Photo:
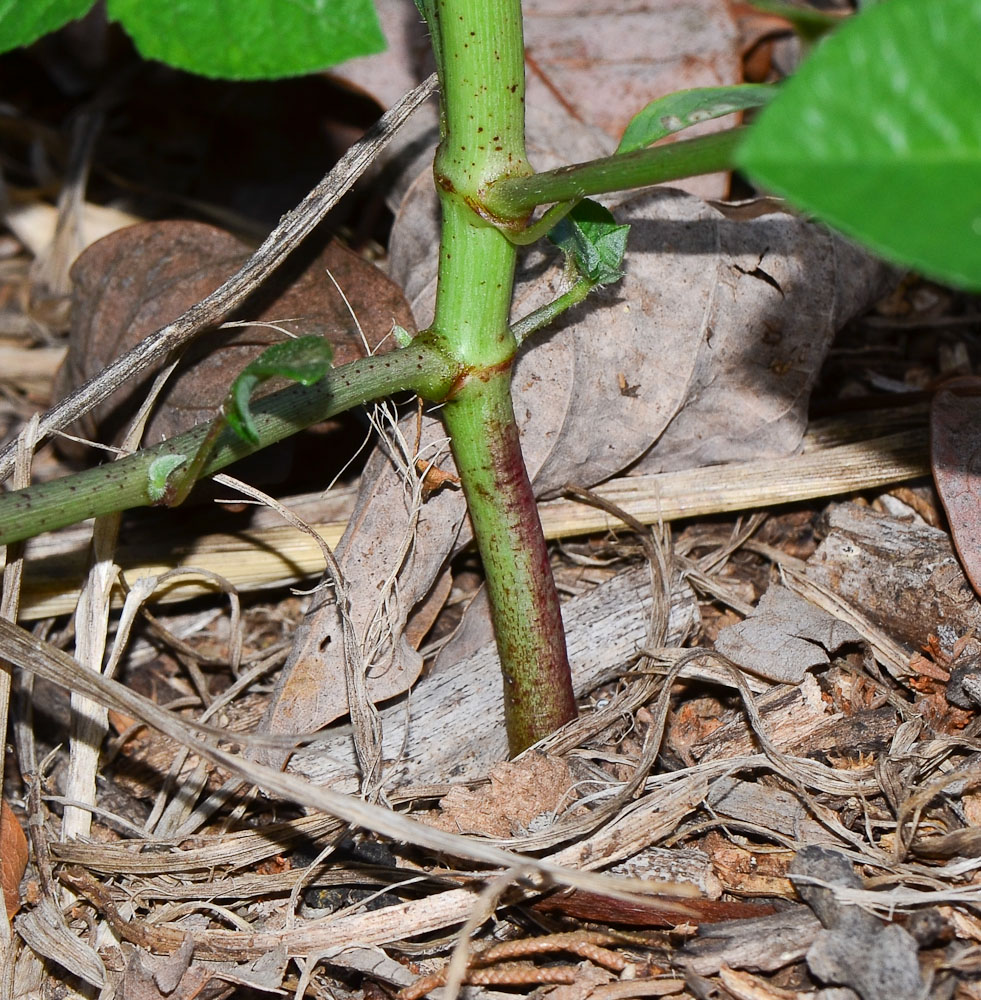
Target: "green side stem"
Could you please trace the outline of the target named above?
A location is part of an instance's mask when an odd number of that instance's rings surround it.
[[[460,371],[422,334],[407,347],[382,355],[360,359],[332,370],[320,383],[309,387],[294,385],[256,401],[252,408],[259,437],[258,444],[246,442],[226,427],[200,472],[204,478],[238,460],[294,434],[300,430],[353,407],[403,391],[413,391],[428,398],[442,398],[459,377]],[[147,491],[149,468],[154,461],[165,455],[186,455],[190,461],[213,426],[210,422],[133,455],[71,476],[0,495],[0,546],[93,517],[153,503]]]
[[[507,177],[495,182],[485,194],[484,205],[489,214],[503,219],[529,212],[537,206],[579,199],[583,197],[637,188],[703,174],[734,169],[734,152],[745,137],[745,129],[739,128],[545,171],[524,177]]]
[[[580,278],[566,291],[550,302],[545,304],[511,325],[511,331],[519,347],[532,334],[551,324],[562,313],[585,300],[595,284],[587,278]]]
[[[430,28],[438,36],[442,89],[442,138],[433,167],[443,215],[435,318],[429,332],[443,353],[458,363],[464,375],[449,395],[443,413],[485,571],[494,628],[504,676],[506,719],[510,752],[516,754],[577,715],[561,616],[531,484],[522,458],[510,395],[511,366],[518,345],[508,325],[517,249],[487,220],[486,193],[504,178],[520,178],[531,174],[524,147],[524,58],[520,0],[435,0]],[[504,228],[522,228],[528,212],[504,211],[493,220]]]

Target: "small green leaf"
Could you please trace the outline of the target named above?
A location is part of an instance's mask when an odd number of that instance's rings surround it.
[[[404,328],[397,324],[393,324],[392,330],[392,334],[399,347],[405,347],[409,346],[414,338],[412,334]]]
[[[330,344],[321,336],[312,335],[282,342],[271,346],[249,364],[236,379],[230,390],[225,406],[228,423],[241,438],[253,444],[258,443],[259,438],[250,409],[249,401],[254,388],[271,378],[282,377],[309,387],[323,378],[329,370],[333,351]]]
[[[978,40],[981,35],[981,5],[975,0],[945,0],[940,4],[919,0],[892,0],[866,8],[821,44],[760,117],[736,155],[740,165],[756,183],[783,196],[894,261],[950,283],[981,291],[981,115],[978,111],[981,77]]]
[[[548,234],[548,238],[566,254],[567,258],[573,262],[581,275],[591,281],[594,285],[614,283],[622,277],[622,262],[625,251],[629,225],[618,224],[608,210],[592,200],[584,199],[569,212]]]
[[[304,74],[332,66],[351,58],[381,51],[386,47],[371,0],[166,0],[108,0],[108,17],[121,23],[142,55],[204,76],[234,79],[268,79]]]
[[[151,501],[155,503],[161,500],[166,492],[168,479],[172,472],[186,462],[188,456],[181,454],[167,454],[158,457],[151,462],[147,474],[147,493]]]
[[[769,103],[776,94],[776,86],[764,84],[746,84],[729,86],[696,88],[669,94],[650,103],[630,121],[615,152],[625,153],[644,148],[665,137],[697,123],[751,108],[761,107]]]
[[[71,21],[82,17],[94,6],[95,0],[0,0],[0,52],[31,44],[39,38],[61,27]]]

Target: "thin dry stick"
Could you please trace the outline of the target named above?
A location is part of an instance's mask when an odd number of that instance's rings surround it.
[[[285,215],[263,243],[235,275],[173,322],[159,329],[48,411],[40,420],[40,435],[45,437],[67,425],[108,397],[119,385],[127,383],[154,363],[205,329],[219,323],[251,294],[259,285],[300,243],[338,202],[397,133],[411,115],[435,90],[437,77],[433,74],[386,113],[342,158],[328,174],[295,209]],[[15,445],[11,443],[0,454],[0,482],[8,477],[13,466]]]
[[[119,572],[114,555],[122,514],[117,512],[96,519],[91,543],[89,568],[75,612],[76,658],[91,669],[109,675],[119,660],[104,663],[112,594]],[[72,691],[71,697],[72,729],[69,745],[69,765],[65,788],[66,799],[82,804],[65,806],[61,833],[65,840],[89,836],[92,814],[90,807],[96,805],[96,784],[100,749],[108,728],[107,712],[102,706]],[[138,446],[153,406],[176,367],[175,360],[158,373],[126,432],[122,445],[122,453],[128,453]]]
[[[18,616],[23,568],[22,545],[17,545],[3,570],[2,589],[0,596],[0,617],[15,623]],[[24,488],[30,484],[31,462],[37,438],[38,419],[35,415],[29,420],[22,438],[18,438],[18,445],[14,477],[15,488]],[[0,658],[0,734],[7,733],[11,682],[11,674],[4,662]],[[14,941],[6,914],[1,914],[0,922],[0,965],[3,969],[12,968],[12,950]],[[12,981],[4,972],[0,987],[5,995],[11,993]],[[5,744],[0,741],[0,763],[5,759]]]
[[[895,439],[874,439],[789,458],[777,463],[783,476],[777,483],[772,460],[612,480],[592,491],[644,523],[673,520],[698,514],[718,513],[875,487],[926,474],[928,469],[926,440],[918,430],[907,435],[908,453],[898,454]],[[255,532],[257,543],[243,542],[233,549],[224,535],[219,541],[202,538],[196,544],[194,562],[214,568],[244,589],[259,587],[264,580],[281,584],[320,572],[319,549],[288,529],[277,527]],[[610,515],[567,498],[538,504],[546,537],[555,538],[608,530],[611,526]],[[76,598],[67,586],[60,592],[57,585],[69,581],[48,581],[25,589],[20,619],[45,617],[71,610]],[[344,522],[313,525],[315,531],[332,545],[338,542],[346,526]],[[186,588],[182,595],[164,595],[163,602],[197,596]],[[733,604],[733,594],[722,598]]]

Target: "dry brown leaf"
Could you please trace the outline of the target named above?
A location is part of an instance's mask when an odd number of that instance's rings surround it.
[[[978,462],[978,417],[981,412],[981,379],[974,376],[961,376],[948,382],[935,394],[931,408],[931,449],[933,476],[950,524],[952,538],[962,566],[976,593],[981,594],[981,519],[978,500],[981,493],[981,469]]]
[[[631,118],[654,99],[677,90],[742,82],[739,33],[726,0],[696,0],[679,5],[675,0],[647,0],[623,6],[592,8],[574,0],[528,0],[523,4],[526,50],[527,105],[567,116],[604,133],[616,144]],[[706,197],[724,197],[729,188],[726,174],[691,180],[685,187]],[[683,134],[687,136],[730,126],[726,119],[703,124]]]
[[[371,701],[382,702],[407,690],[419,676],[423,662],[414,645],[423,637],[415,630],[411,637],[405,628],[415,607],[436,604],[429,601],[449,554],[468,540],[469,532],[462,534],[467,506],[460,490],[443,489],[428,499],[415,516],[412,498],[406,492],[404,474],[385,448],[377,448],[362,473],[360,495],[336,554],[346,588],[351,623],[360,642],[369,647],[366,682]],[[263,729],[277,733],[311,732],[348,713],[343,626],[340,612],[329,587],[319,590],[296,631],[287,662],[279,675],[272,700],[263,721]],[[445,431],[438,418],[423,418],[420,442],[430,460],[440,441],[445,442]],[[400,423],[404,438],[415,445],[416,417],[414,413]],[[397,570],[397,587],[388,593],[383,586]],[[400,560],[401,549],[411,537],[411,546]],[[283,755],[269,754],[266,759],[281,761]]]
[[[28,862],[28,847],[25,835],[15,815],[5,800],[0,800],[0,877],[6,909],[7,919],[11,920],[20,908],[20,899],[19,886]]]
[[[211,418],[237,374],[265,347],[290,335],[322,334],[333,344],[338,365],[365,354],[358,330],[359,322],[373,350],[389,335],[393,321],[412,327],[411,319],[399,290],[378,269],[334,242],[312,261],[308,255],[287,263],[230,318],[268,324],[204,332],[186,352],[148,425],[146,438],[151,444]],[[61,395],[82,383],[144,337],[169,322],[223,283],[249,257],[249,248],[227,232],[205,224],[185,221],[164,221],[133,226],[100,240],[79,257],[71,273],[75,285],[69,353],[59,378]],[[113,441],[149,383],[149,377],[127,386],[85,418],[83,434]],[[350,310],[326,272],[332,273],[351,305]]]
[[[893,277],[885,267],[822,228],[789,215],[767,200],[739,206],[717,206],[663,187],[626,199],[612,209],[619,222],[631,223],[624,279],[561,319],[519,354],[513,385],[516,417],[525,430],[522,446],[539,495],[546,495],[570,480],[586,485],[598,482],[641,460],[635,471],[648,473],[792,453],[802,438],[809,395],[835,331],[883,292]],[[437,211],[431,182],[415,185],[400,212],[392,235],[390,275],[403,286],[420,327],[430,321],[435,292]],[[548,301],[562,288],[562,266],[535,251],[523,261],[512,314],[517,318]],[[620,390],[623,373],[629,373],[629,391]]]
[[[581,890],[567,890],[546,897],[532,906],[539,912],[557,913],[593,923],[605,924],[609,923],[639,927],[677,927],[683,924],[704,924],[764,916],[773,912],[773,906],[736,901],[694,898],[685,900],[686,913],[682,916],[670,909],[670,897],[654,894],[649,901],[628,901]]]

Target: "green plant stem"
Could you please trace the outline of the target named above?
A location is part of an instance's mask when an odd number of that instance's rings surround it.
[[[319,383],[310,387],[292,386],[258,400],[253,407],[259,442],[254,445],[242,439],[225,427],[199,473],[203,477],[309,426],[353,407],[403,391],[414,391],[427,398],[443,398],[461,374],[423,333],[407,347],[387,354],[361,359],[335,369]],[[212,429],[211,421],[150,448],[141,450],[123,459],[71,476],[0,495],[0,545],[21,540],[95,516],[153,504],[147,492],[149,468],[154,461],[165,455],[186,455],[189,462]]]
[[[537,206],[579,199],[588,196],[636,188],[697,175],[733,169],[735,151],[745,136],[744,129],[734,129],[545,171],[528,176],[503,178],[493,184],[484,196],[484,206],[492,216],[504,218],[528,213]]]
[[[503,178],[518,178],[530,174],[524,147],[524,63],[520,0],[434,0],[430,20],[441,58],[442,138],[433,167],[443,215],[435,319],[429,331],[444,354],[458,362],[465,374],[451,392],[443,412],[486,574],[494,627],[504,676],[509,749],[515,755],[576,715],[561,616],[531,485],[522,459],[508,385],[517,342],[508,325],[517,250],[499,230],[485,221],[484,201],[487,191]],[[493,220],[505,230],[524,226],[528,212],[503,211]]]
[[[453,444],[453,451],[482,560],[503,675],[505,716],[510,750],[514,755],[576,716],[576,705],[570,677],[561,612],[535,501],[520,448],[510,393],[510,364],[483,378],[472,378],[442,409]]]
[[[595,287],[593,282],[585,278],[580,278],[566,291],[550,302],[533,311],[511,326],[511,332],[519,346],[531,335],[551,323],[563,312],[586,299],[590,291]]]

